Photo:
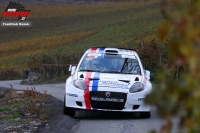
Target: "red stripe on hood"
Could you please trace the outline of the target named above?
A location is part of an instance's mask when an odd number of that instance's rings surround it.
[[[92,48],[91,51],[91,53],[96,53],[97,49],[98,48]]]
[[[91,53],[96,53],[97,49],[98,48],[92,48],[90,52]],[[88,58],[95,58],[95,56],[91,56]]]
[[[86,106],[87,111],[88,110],[91,110],[91,108],[89,96],[89,86],[90,82],[89,78],[91,77],[92,73],[93,72],[87,72],[86,75],[85,80],[84,80],[87,87],[86,91],[85,89],[84,92],[84,98]]]

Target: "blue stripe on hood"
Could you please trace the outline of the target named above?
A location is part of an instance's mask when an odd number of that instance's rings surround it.
[[[99,80],[93,80],[92,89],[92,91],[98,91],[98,86]],[[95,72],[94,77],[94,79],[99,79],[100,75],[100,73],[99,72]],[[93,110],[97,110],[97,108],[93,108]]]
[[[98,91],[98,86],[99,80],[93,80],[92,89],[92,91]],[[100,75],[100,73],[99,72],[95,72],[94,77],[94,79],[99,79]]]
[[[104,54],[103,53],[105,48],[99,48],[99,53],[101,53],[101,55],[96,58],[103,58],[104,56],[103,57]]]

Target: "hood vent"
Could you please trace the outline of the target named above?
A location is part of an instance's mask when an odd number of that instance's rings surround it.
[[[139,81],[139,78],[137,77],[136,76],[135,81]]]
[[[107,50],[104,52],[113,53],[118,53],[118,51],[114,50]]]
[[[90,80],[101,80],[98,78],[87,78]]]
[[[118,51],[114,50],[107,50],[106,49],[105,54],[110,55],[117,55],[118,53]]]
[[[84,78],[83,73],[82,75],[81,73],[80,78]]]
[[[117,80],[123,82],[127,83],[131,82],[128,80]]]

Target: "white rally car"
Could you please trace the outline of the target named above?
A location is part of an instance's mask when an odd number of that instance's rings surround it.
[[[91,48],[85,52],[77,66],[70,66],[71,75],[66,81],[65,93],[64,98],[64,114],[72,116],[74,115],[77,109],[90,110],[109,111],[132,112],[139,112],[141,117],[145,118],[149,118],[151,115],[151,107],[144,104],[144,100],[146,95],[152,91],[152,85],[150,81],[150,71],[144,70],[139,57],[137,53],[133,50],[120,48]]]

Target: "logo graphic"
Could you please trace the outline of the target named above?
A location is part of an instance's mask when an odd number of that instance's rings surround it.
[[[6,17],[18,17],[19,20],[23,20],[27,19],[31,12],[29,11],[31,10],[26,10],[24,6],[18,3],[14,2],[10,2],[7,7],[6,9],[1,16],[1,20],[2,19]]]
[[[110,97],[111,95],[111,93],[110,92],[106,92],[105,95],[106,97]]]

